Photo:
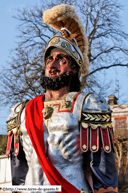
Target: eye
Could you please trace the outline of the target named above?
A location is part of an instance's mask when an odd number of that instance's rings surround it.
[[[50,59],[49,58],[46,62],[46,66],[47,65],[51,64],[52,60]]]
[[[67,64],[68,61],[64,58],[60,59],[59,60],[60,65],[64,65]]]

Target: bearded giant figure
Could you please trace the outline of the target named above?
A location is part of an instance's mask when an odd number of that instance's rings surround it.
[[[8,134],[7,157],[11,153],[12,185],[61,185],[61,193],[77,193],[81,192],[92,193],[113,193],[118,192],[117,183],[117,174],[116,170],[113,146],[113,129],[111,125],[111,112],[109,107],[104,98],[94,93],[85,93],[81,90],[85,87],[84,76],[88,73],[89,63],[87,55],[88,53],[88,43],[84,28],[75,12],[73,7],[68,5],[59,5],[47,10],[43,14],[43,19],[46,24],[58,30],[59,34],[55,35],[48,41],[44,55],[45,68],[40,79],[41,85],[45,90],[45,94],[38,96],[30,101],[25,101],[15,105],[12,109],[7,121]]]

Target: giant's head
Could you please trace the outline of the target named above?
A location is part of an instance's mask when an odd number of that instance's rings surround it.
[[[80,82],[79,80],[80,76],[84,76],[88,73],[89,63],[87,55],[88,51],[88,43],[84,28],[75,12],[73,7],[65,4],[63,4],[54,7],[48,10],[47,10],[43,13],[43,17],[44,23],[48,24],[52,27],[61,32],[61,35],[56,35],[54,36],[48,41],[44,55],[44,60],[46,69],[45,70],[45,80],[42,76],[42,86],[46,89],[52,89],[56,90],[64,86],[70,82],[71,77],[73,77],[73,82],[77,78],[77,85],[78,83],[79,82],[79,86],[77,87],[80,87]],[[57,81],[62,82],[61,86],[54,86],[48,88],[48,84],[54,85],[53,84]],[[71,87],[71,91],[74,91],[74,87],[73,90]],[[76,89],[76,91],[81,89],[80,89]],[[65,82],[66,80],[66,83],[62,83]]]

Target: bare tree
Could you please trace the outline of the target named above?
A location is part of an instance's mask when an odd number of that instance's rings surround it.
[[[117,2],[117,0],[85,0],[80,2],[76,0],[57,0],[53,2],[47,3],[46,1],[42,0],[42,7],[35,6],[35,8],[31,9],[18,10],[16,17],[19,21],[19,27],[18,25],[19,34],[18,41],[16,49],[12,53],[12,57],[8,65],[8,69],[4,69],[0,76],[1,80],[1,84],[2,90],[0,94],[1,101],[6,104],[11,103],[15,103],[19,101],[24,100],[27,98],[32,98],[44,92],[40,85],[40,77],[42,70],[44,66],[43,61],[43,55],[45,48],[47,42],[50,37],[57,32],[42,22],[42,12],[47,9],[58,4],[64,3],[74,5],[77,13],[79,16],[85,28],[89,43],[89,51],[88,55],[90,62],[90,72],[84,77],[84,81],[86,81],[86,86],[85,90],[96,90],[96,88],[99,88],[99,92],[107,90],[108,85],[102,84],[99,71],[110,68],[114,66],[127,66],[128,50],[126,45],[128,38],[128,34],[124,33],[120,20],[120,14],[121,6]]]

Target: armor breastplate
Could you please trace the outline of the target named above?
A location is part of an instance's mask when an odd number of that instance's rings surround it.
[[[82,102],[85,96],[85,93],[76,93],[72,92],[74,93],[69,93],[64,100],[60,101],[53,101],[45,102],[44,105],[43,113],[44,115],[43,119],[44,121],[43,125],[44,131],[48,130],[47,144],[47,148],[46,153],[48,157],[48,158],[66,180],[73,184],[74,186],[80,190],[83,188],[88,192],[88,190],[84,176],[83,169],[82,171],[83,158],[82,151],[81,151],[79,146],[80,142],[79,121],[80,111],[81,113]]]
[[[83,158],[82,154],[84,153],[80,150],[79,143],[79,118],[82,106],[82,102],[85,96],[85,93],[79,93],[73,92],[69,93],[63,101],[53,101],[44,103],[43,115],[43,124],[44,138],[46,155],[51,162],[56,168],[64,178],[80,190],[83,188],[88,192],[89,192],[84,175],[82,168]],[[26,155],[27,163],[28,161],[29,170],[26,177],[25,184],[28,185],[50,185],[48,179],[43,171],[29,137],[25,127],[24,110],[21,117],[21,130],[23,134],[22,138],[23,140],[23,147]]]
[[[72,184],[78,189],[84,188],[87,193],[89,193],[88,187],[84,176],[84,172],[82,166],[83,165],[85,166],[88,158],[87,154],[83,153],[88,151],[91,152],[91,156],[90,165],[92,173],[96,176],[95,180],[89,184],[97,190],[101,187],[101,190],[104,183],[105,190],[111,189],[113,191],[117,192],[117,175],[115,165],[113,149],[113,139],[112,128],[108,125],[112,122],[110,116],[111,112],[108,106],[103,98],[98,95],[93,94],[77,93],[73,92],[68,94],[64,100],[57,101],[53,101],[45,102],[40,109],[40,116],[43,116],[43,125],[42,140],[44,135],[45,152],[47,157],[53,165],[60,173],[64,178]],[[25,124],[25,108],[18,104],[11,109],[11,113],[7,122],[8,126],[9,132],[14,133],[16,135],[15,131],[17,128],[18,124],[16,121],[16,126],[14,125],[16,116],[21,113],[20,128],[23,135],[20,137],[20,141],[23,147],[27,161],[28,166],[28,170],[27,175],[25,179],[25,185],[50,185],[48,180],[40,164],[36,153],[26,129]],[[90,182],[88,170],[85,174],[86,175],[86,179]],[[99,165],[101,159],[105,166]],[[106,169],[106,175],[103,174],[103,168]],[[109,161],[103,161],[104,160],[109,160],[112,159],[112,163]],[[41,115],[41,108],[43,109],[43,113]],[[100,132],[101,139],[99,139],[99,134]],[[83,164],[83,159],[85,162]],[[108,169],[111,167],[111,170]],[[80,144],[79,139],[81,142]],[[31,132],[31,126],[30,129]]]

